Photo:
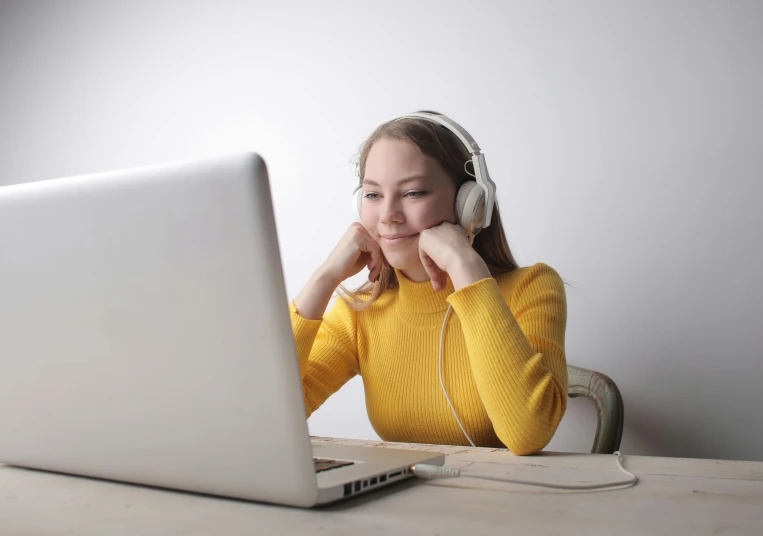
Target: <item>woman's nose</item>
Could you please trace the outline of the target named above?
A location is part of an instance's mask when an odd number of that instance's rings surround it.
[[[382,208],[380,217],[381,223],[402,223],[405,219],[405,218],[402,212],[400,204],[395,199],[389,198],[382,202]]]

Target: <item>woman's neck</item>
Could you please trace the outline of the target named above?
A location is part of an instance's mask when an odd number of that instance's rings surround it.
[[[428,281],[431,279],[422,265],[418,267],[411,269],[401,269],[400,272],[408,279],[413,282],[419,283]]]

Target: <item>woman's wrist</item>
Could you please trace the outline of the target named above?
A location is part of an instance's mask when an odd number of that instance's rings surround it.
[[[342,280],[337,278],[322,264],[313,274],[310,279],[312,281],[324,287],[331,287],[331,293],[342,283]]]
[[[484,279],[492,277],[488,267],[482,258],[476,251],[472,250],[471,252],[461,257],[455,262],[453,267],[448,274],[454,286],[454,289],[457,290]]]

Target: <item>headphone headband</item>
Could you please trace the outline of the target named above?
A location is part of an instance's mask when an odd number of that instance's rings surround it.
[[[397,117],[391,120],[392,121],[408,118],[415,118],[424,119],[428,121],[436,123],[447,128],[456,135],[472,156],[482,152],[477,143],[469,133],[455,121],[443,115],[432,114],[425,112],[416,112]]]

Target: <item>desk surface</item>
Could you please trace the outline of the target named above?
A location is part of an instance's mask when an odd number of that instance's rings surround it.
[[[634,488],[612,491],[580,492],[561,491],[465,478],[430,481],[412,480],[330,506],[308,510],[223,499],[0,466],[0,535],[78,534],[100,536],[122,534],[140,535],[363,534],[535,534],[618,534],[763,534],[763,462],[752,462],[625,456],[624,466],[641,478]],[[314,438],[324,442],[444,451],[447,465],[497,475],[511,475],[521,479],[573,483],[616,481],[626,477],[617,470],[614,455],[545,453],[531,457],[519,457],[501,449],[393,444],[383,442]]]

